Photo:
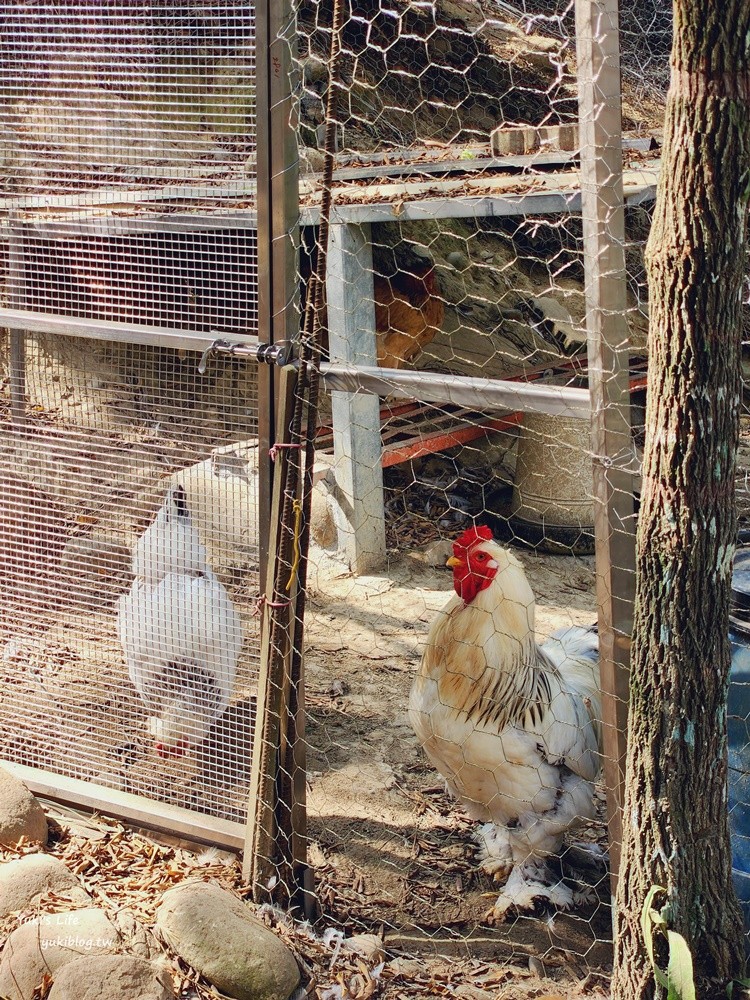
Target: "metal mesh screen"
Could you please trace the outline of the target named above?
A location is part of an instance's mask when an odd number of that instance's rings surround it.
[[[255,12],[248,3],[5,3],[0,6],[0,158],[3,357],[0,546],[2,552],[0,648],[6,683],[0,707],[0,758],[102,787],[102,803],[147,817],[150,809],[173,829],[201,828],[208,837],[240,844],[247,801],[259,643],[257,616],[259,540],[258,373],[255,359],[211,357],[201,366],[202,350],[217,338],[252,341],[259,331],[256,202]],[[176,818],[169,806],[185,807],[200,816]]]
[[[515,627],[525,629],[516,674],[532,659],[547,680],[555,673],[546,657],[573,658],[559,631],[589,627],[597,618],[593,460],[608,453],[592,446],[584,273],[597,251],[586,246],[582,210],[576,38],[572,5],[393,3],[344,6],[331,235],[328,251],[322,400],[317,449],[305,626],[306,829],[291,816],[291,836],[304,836],[343,997],[355,989],[348,941],[355,934],[375,935],[382,951],[352,941],[386,995],[468,991],[565,995],[576,988],[605,991],[612,944],[604,778],[583,777],[580,803],[563,819],[571,787],[542,744],[565,724],[559,704],[587,703],[586,683],[571,685],[542,722],[507,715],[533,699],[513,689]],[[623,510],[637,492],[645,376],[647,309],[643,256],[655,190],[663,94],[648,98],[626,75],[623,95],[625,232],[616,239],[626,261],[622,282],[624,336],[602,374],[624,368],[625,399],[606,404],[634,426],[617,458]],[[331,8],[303,3],[297,8],[299,44],[290,56],[299,116],[302,242],[299,284],[305,289],[317,247]],[[443,610],[468,606],[454,563],[491,533],[515,574],[506,597],[516,624],[486,606],[464,636],[435,631]],[[535,871],[518,857],[527,833],[540,838]],[[286,873],[274,855],[266,866],[272,896]],[[528,726],[530,746],[511,748],[513,725]],[[294,784],[294,767],[282,756],[279,784]],[[493,675],[506,642],[505,679]],[[585,711],[574,725],[579,737],[587,727]],[[286,828],[275,845],[286,852]]]

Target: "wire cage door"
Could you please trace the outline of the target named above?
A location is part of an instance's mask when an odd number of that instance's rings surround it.
[[[257,112],[257,35],[255,7],[237,0],[200,6],[158,0],[134,4],[0,5],[0,111],[5,142],[0,220],[4,268],[0,308],[2,369],[0,469],[0,653],[5,681],[0,704],[0,758],[39,791],[211,842],[241,846],[247,801],[260,638],[257,614],[268,462],[259,458],[270,428],[270,369],[258,364],[259,289],[256,163],[265,146]]]

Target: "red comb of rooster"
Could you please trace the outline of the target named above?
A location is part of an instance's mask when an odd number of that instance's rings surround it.
[[[474,545],[479,542],[487,540],[493,540],[493,534],[490,528],[482,525],[483,526],[472,526],[464,531],[453,544],[454,554],[456,554],[460,551],[466,551]]]

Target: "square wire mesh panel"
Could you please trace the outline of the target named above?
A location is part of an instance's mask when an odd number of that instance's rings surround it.
[[[4,307],[148,325],[171,325],[186,329],[251,333],[257,328],[257,255],[254,210],[256,143],[254,7],[238,1],[194,6],[182,3],[0,4],[0,120],[4,141],[0,168],[4,235],[10,241]],[[241,206],[244,217],[223,227],[209,216]]]
[[[244,816],[252,734],[259,637],[255,607],[258,561],[257,369],[254,360],[213,360],[204,375],[197,374],[199,353],[42,335],[26,338],[27,418],[21,426],[13,421],[5,392],[1,412],[0,478],[2,485],[0,598],[3,610],[0,636],[5,682],[0,708],[0,757],[235,820]],[[184,489],[184,510],[170,508],[167,492]],[[167,716],[176,712],[172,734],[165,731]],[[163,525],[161,538],[154,538],[154,519]]]
[[[244,819],[252,737],[259,637],[254,609],[258,590],[258,375],[255,361],[212,358],[201,372],[193,338],[204,344],[225,333],[238,340],[258,334],[258,291],[255,201],[256,109],[255,9],[240,0],[197,5],[157,2],[0,4],[0,197],[1,307],[11,331],[3,333],[0,469],[3,490],[0,649],[8,683],[0,705],[0,757],[232,821]],[[16,313],[34,315],[34,333],[25,333]],[[62,318],[79,337],[53,333]],[[105,325],[121,324],[111,337]]]
[[[194,5],[175,0],[126,3],[3,3],[0,7],[2,26],[0,49],[2,113],[5,138],[3,154],[6,191],[61,193],[113,188],[130,192],[138,183],[153,190],[173,180],[219,180],[240,171],[255,147],[255,22],[253,5],[238,1]]]

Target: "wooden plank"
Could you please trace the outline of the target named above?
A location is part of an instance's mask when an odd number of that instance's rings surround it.
[[[372,222],[423,221],[438,218],[510,217],[528,215],[548,215],[581,212],[581,198],[577,171],[564,174],[538,174],[528,178],[520,176],[491,177],[449,181],[439,178],[404,189],[404,183],[335,188],[333,219],[334,223],[363,225]],[[109,216],[107,204],[100,206],[101,215],[92,219],[90,207],[62,202],[61,207],[67,210],[56,216],[51,214],[50,205],[43,201],[26,207],[41,209],[23,220],[43,234],[48,228],[61,236],[92,232],[124,234],[133,231],[183,231],[187,228],[207,229],[224,228],[253,229],[256,224],[255,205],[239,210],[231,204],[231,194],[221,195],[217,189],[215,214],[208,216],[204,212],[193,215],[186,211],[159,214],[151,208],[146,215],[137,203],[118,206],[120,211],[131,210],[132,216]],[[656,160],[642,167],[624,171],[624,188],[627,205],[636,205],[654,201],[660,161]],[[317,225],[319,212],[318,204],[311,202],[301,206],[299,220],[301,225]],[[554,178],[563,178],[565,182],[555,187]],[[341,204],[341,195],[350,200],[348,204]],[[461,192],[471,184],[471,192]],[[374,200],[362,204],[364,198]]]
[[[334,431],[334,472],[338,495],[333,511],[338,533],[339,547],[353,572],[359,574],[367,572],[381,563],[386,553],[379,405],[378,396],[360,392],[333,391],[332,396],[332,420]],[[376,341],[372,254],[369,227],[331,226],[327,273],[329,345],[330,357],[349,365],[371,366],[376,364]]]
[[[368,393],[420,400],[424,402],[449,403],[479,411],[519,410],[590,419],[590,398],[588,389],[543,384],[398,369],[384,369],[372,366],[357,367],[330,362],[321,365],[321,376],[327,389],[331,391],[342,390],[354,394]],[[376,416],[372,426],[378,427]]]
[[[450,430],[417,436],[411,440],[388,446],[384,450],[382,464],[384,468],[398,464],[471,442],[493,431],[503,431],[510,430],[518,426],[522,417],[519,412],[499,419],[489,420],[478,418],[478,423],[461,423]]]
[[[294,595],[289,595],[286,610],[273,608],[276,582],[276,555],[281,541],[281,527],[280,523],[288,450],[283,448],[278,450],[274,470],[273,489],[264,593],[267,599],[263,604],[257,703],[257,716],[252,757],[243,867],[243,877],[252,887],[254,899],[260,903],[272,898],[270,889],[277,874],[277,781],[281,759],[282,720],[288,708],[283,699],[292,637],[289,623]],[[287,441],[286,431],[292,410],[296,383],[296,370],[287,365],[280,374],[277,428],[283,442]],[[276,613],[281,620],[280,642],[274,646],[270,621]]]
[[[234,850],[240,849],[244,841],[244,824],[224,820],[126,792],[21,764],[3,760],[2,767],[23,781],[33,793],[52,800],[75,805],[111,816],[148,829],[185,837],[198,843],[222,846]]]
[[[617,0],[576,0],[577,51],[581,140],[581,174],[590,389],[591,397],[597,590],[599,613],[600,664],[603,699],[604,767],[607,790],[612,888],[614,897],[621,841],[624,764],[627,726],[628,679],[635,575],[633,476],[633,456],[630,428],[626,274],[624,252],[624,194],[621,143],[621,105]]]

